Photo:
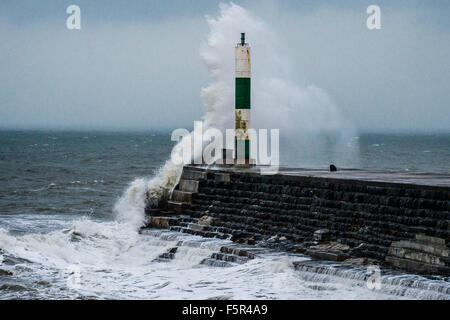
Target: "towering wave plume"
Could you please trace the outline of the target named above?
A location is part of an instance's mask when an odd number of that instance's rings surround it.
[[[202,46],[200,53],[210,73],[211,83],[200,92],[207,112],[203,117],[203,129],[214,128],[222,130],[234,127],[234,47],[241,32],[246,32],[253,49],[253,94],[252,98],[253,110],[252,128],[280,129],[281,139],[287,141],[286,150],[299,150],[299,154],[293,157],[298,160],[298,165],[306,165],[311,155],[326,151],[319,149],[321,145],[331,144],[335,148],[344,150],[351,134],[350,126],[340,115],[338,110],[324,91],[314,86],[303,88],[294,84],[288,80],[286,69],[287,60],[280,51],[281,45],[267,24],[240,6],[232,3],[220,5],[220,13],[218,17],[206,17],[210,32],[206,42]],[[174,162],[174,157],[181,157],[183,147],[192,142],[193,135],[186,136],[175,146],[171,157],[152,179],[138,179],[133,182],[116,204],[115,209],[119,220],[131,221],[137,228],[144,223],[144,211],[147,195],[151,202],[157,203],[158,199],[163,195],[164,189],[173,189],[181,174],[184,163]],[[342,153],[354,159],[353,153],[346,150]],[[313,164],[320,165],[315,158]],[[329,158],[337,158],[335,154]],[[326,162],[334,159],[325,159]],[[279,152],[283,155],[283,149]]]

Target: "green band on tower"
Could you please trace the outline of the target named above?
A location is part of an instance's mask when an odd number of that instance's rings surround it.
[[[251,82],[251,78],[236,78],[235,81],[235,89],[236,87],[235,99],[236,109],[250,109],[250,100]]]

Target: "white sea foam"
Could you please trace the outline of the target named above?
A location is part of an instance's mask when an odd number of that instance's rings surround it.
[[[177,233],[163,231],[140,234],[136,233],[132,225],[116,222],[96,222],[86,219],[74,220],[69,228],[55,231],[45,234],[31,234],[15,236],[0,228],[0,246],[3,251],[0,255],[0,261],[14,257],[21,258],[16,264],[1,268],[11,270],[26,288],[39,288],[39,297],[56,298],[74,298],[82,296],[93,296],[99,298],[132,299],[208,299],[219,295],[237,299],[355,299],[432,298],[443,296],[434,291],[403,287],[392,282],[383,286],[381,291],[372,291],[367,289],[359,274],[354,275],[351,270],[337,274],[331,272],[313,273],[294,270],[293,261],[309,260],[308,258],[272,252],[262,252],[253,260],[241,265],[236,265],[226,268],[201,265],[201,261],[219,251],[221,246],[230,244],[230,240],[208,239]],[[178,248],[173,260],[159,262],[154,260],[174,246]],[[75,267],[80,272],[79,287],[68,287],[67,281]],[[49,282],[50,286],[42,287],[35,284],[39,281]],[[0,297],[5,298],[5,293],[0,292]]]

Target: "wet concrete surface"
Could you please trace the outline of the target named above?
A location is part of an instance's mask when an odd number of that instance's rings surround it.
[[[316,178],[324,178],[332,180],[346,180],[365,181],[383,183],[406,184],[411,185],[445,187],[450,187],[450,174],[441,174],[417,172],[393,171],[360,170],[354,169],[342,169],[335,172],[330,172],[329,170],[294,168],[280,167],[274,176],[292,176]],[[262,170],[269,168],[265,166],[255,166],[248,168],[237,168],[230,166],[188,166],[189,168],[196,169],[194,168],[231,172],[246,172],[256,174],[261,174]]]

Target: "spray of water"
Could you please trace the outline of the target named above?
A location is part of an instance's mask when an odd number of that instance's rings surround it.
[[[282,47],[268,25],[245,9],[235,4],[220,4],[220,13],[218,17],[206,17],[210,30],[207,40],[202,46],[200,54],[209,71],[211,82],[201,93],[206,111],[202,119],[204,130],[212,127],[222,130],[234,127],[234,47],[239,39],[240,32],[245,32],[253,50],[252,60],[254,65],[252,78],[253,94],[253,117],[252,128],[280,129],[281,138],[293,144],[285,147],[291,151],[294,144],[304,157],[313,151],[324,138],[334,137],[333,145],[341,147],[341,141],[351,136],[348,123],[341,117],[338,110],[324,91],[314,86],[303,88],[294,84],[288,80],[286,69],[287,59],[282,56]],[[172,189],[178,181],[183,165],[172,160],[174,156],[181,157],[183,146],[192,142],[193,136],[186,136],[173,148],[172,159],[168,160],[155,177],[148,180],[138,179],[132,183],[116,204],[115,209],[119,220],[131,221],[135,226],[140,226],[144,221],[144,209],[147,193],[150,200],[156,202],[165,188]]]

